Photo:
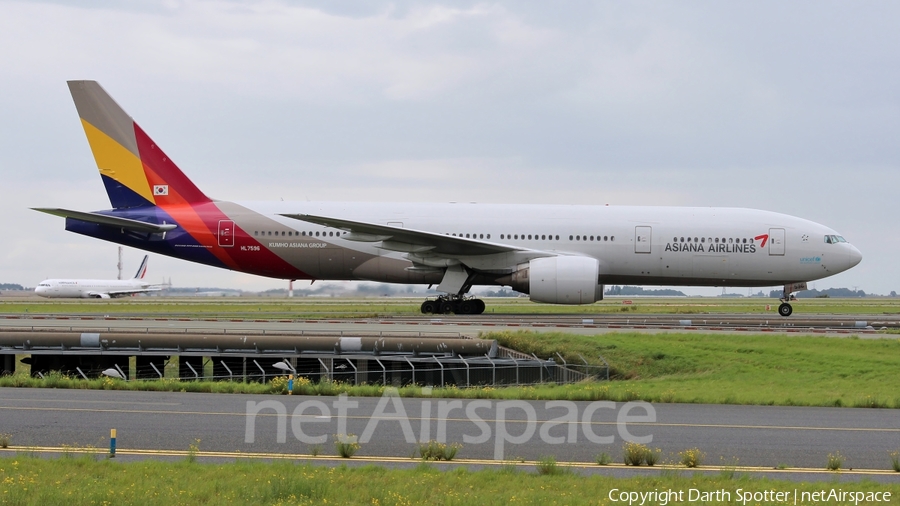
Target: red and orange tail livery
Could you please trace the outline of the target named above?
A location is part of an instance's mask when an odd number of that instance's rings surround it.
[[[68,85],[113,208],[118,209],[160,205],[199,204],[211,201],[184,174],[175,164],[110,96],[96,81],[69,81]]]
[[[258,214],[231,203],[213,201],[205,195],[111,97],[96,81],[69,81],[68,85],[111,204],[111,210],[85,212],[55,208],[37,208],[37,210],[66,218],[66,229],[73,232],[199,263],[272,277],[302,279],[311,277],[260,245],[257,240],[249,236],[241,224],[254,223],[261,218]],[[241,247],[236,247],[236,239],[241,239]]]

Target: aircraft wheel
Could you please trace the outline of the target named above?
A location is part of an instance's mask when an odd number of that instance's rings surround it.
[[[432,314],[436,312],[437,309],[435,301],[427,300],[422,303],[421,308],[421,312],[424,314]]]
[[[459,313],[466,315],[475,314],[477,307],[473,300],[464,300],[459,305]]]
[[[483,300],[479,299],[476,299],[472,302],[474,302],[476,306],[475,311],[473,314],[483,314],[486,308],[486,306]]]
[[[450,314],[454,312],[454,304],[450,301],[444,301],[440,303],[440,313],[445,314]]]
[[[778,309],[779,314],[784,317],[787,317],[791,315],[793,310],[791,305],[787,303],[781,303]]]

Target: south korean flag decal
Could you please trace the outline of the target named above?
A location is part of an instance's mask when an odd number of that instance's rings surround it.
[[[169,189],[168,185],[154,185],[153,188],[153,194],[156,196],[167,196],[169,193]]]

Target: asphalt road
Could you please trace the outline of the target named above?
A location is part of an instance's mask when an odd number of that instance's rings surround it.
[[[621,463],[624,440],[641,437],[651,448],[660,448],[662,460],[677,460],[677,453],[694,447],[703,450],[707,465],[777,467],[824,469],[828,454],[838,451],[844,456],[844,468],[889,470],[889,452],[900,450],[900,417],[897,410],[879,409],[659,404],[519,401],[469,401],[423,398],[352,398],[1,388],[0,393],[0,432],[12,434],[11,444],[20,450],[62,446],[108,448],[110,429],[117,429],[117,445],[120,450],[150,450],[185,451],[197,440],[202,451],[278,454],[333,454],[335,434],[354,434],[362,439],[359,456],[411,458],[419,440],[439,439],[463,445],[457,458],[487,461],[535,460],[552,455],[559,461],[592,463],[602,451]],[[900,474],[892,473],[887,479],[900,480]]]

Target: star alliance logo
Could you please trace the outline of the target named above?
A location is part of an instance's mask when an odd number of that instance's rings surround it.
[[[168,189],[169,189],[168,185],[154,185],[153,190],[153,194],[156,196],[167,196],[168,194]]]

